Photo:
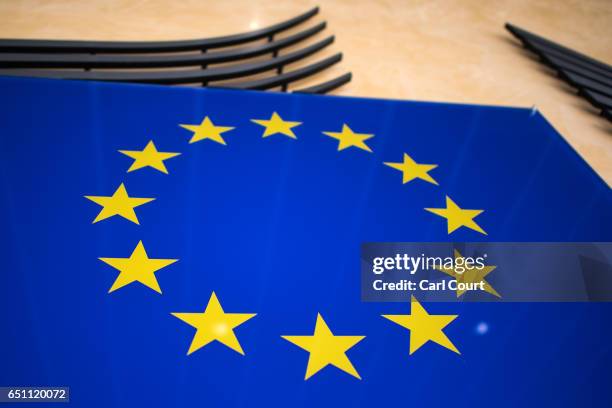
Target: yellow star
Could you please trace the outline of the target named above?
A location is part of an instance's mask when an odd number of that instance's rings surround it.
[[[342,132],[322,132],[326,135],[333,138],[339,140],[338,151],[340,151],[352,146],[365,150],[369,152],[373,152],[368,145],[367,147],[365,141],[375,136],[372,134],[367,134],[357,133],[353,132],[349,126],[343,123]]]
[[[151,140],[142,151],[119,150],[119,152],[135,160],[127,172],[131,172],[146,167],[151,167],[163,173],[168,174],[168,172],[163,161],[177,156],[181,153],[161,152],[158,151],[153,141]]]
[[[403,184],[405,184],[412,180],[418,178],[433,184],[438,185],[438,183],[427,173],[439,166],[438,165],[432,164],[417,164],[408,154],[404,153],[403,162],[396,163],[394,162],[385,162],[384,164],[397,170],[402,171],[403,175]]]
[[[108,293],[110,293],[133,282],[137,281],[159,293],[163,293],[155,276],[155,272],[178,261],[177,259],[157,259],[149,258],[141,240],[139,242],[129,258],[98,258],[103,262],[120,271],[120,273],[113,284]]]
[[[447,229],[449,234],[462,226],[472,229],[485,235],[487,234],[473,219],[485,210],[461,209],[450,197],[446,196],[446,208],[425,208],[425,210],[447,219]]]
[[[226,143],[221,134],[234,129],[234,127],[215,126],[208,116],[206,116],[200,125],[196,125],[180,124],[180,126],[190,131],[194,132],[191,139],[190,139],[189,143],[194,143],[201,140],[208,139],[212,140],[221,144],[226,145]]]
[[[453,268],[443,266],[439,267],[434,268],[456,279],[458,283],[475,283],[484,282],[483,286],[485,291],[493,295],[501,298],[501,296],[484,278],[497,267],[493,265],[485,265],[483,268],[479,269],[475,267],[470,269],[464,268],[463,272],[457,272],[456,263]],[[457,288],[456,292],[457,298],[464,294],[466,290]],[[455,249],[454,252],[454,259],[463,258],[460,252]]]
[[[131,221],[137,224],[139,224],[134,208],[155,200],[154,198],[143,198],[129,197],[126,188],[122,182],[112,196],[84,196],[88,199],[103,207],[102,209],[94,220],[93,223],[118,215]]]
[[[216,340],[237,352],[243,355],[245,354],[233,330],[235,328],[255,316],[257,314],[233,313],[225,313],[214,291],[209,300],[207,307],[203,313],[171,313],[176,317],[197,329],[196,333],[192,341],[187,354],[188,355]]]
[[[386,318],[410,331],[410,349],[409,354],[412,354],[427,342],[432,341],[448,349],[460,354],[457,349],[444,333],[443,329],[457,317],[457,315],[430,315],[417,300],[413,295],[411,301],[412,309],[410,315],[381,315]]]
[[[313,336],[280,336],[310,353],[305,378],[306,380],[328,365],[332,365],[361,380],[361,378],[349,359],[345,353],[364,338],[366,336],[335,336],[328,327],[322,316],[318,313]]]
[[[262,126],[266,128],[263,135],[264,138],[275,134],[282,134],[292,138],[297,139],[296,135],[294,133],[291,129],[298,126],[302,124],[302,122],[285,121],[275,112],[274,112],[269,120],[253,119],[251,121]]]

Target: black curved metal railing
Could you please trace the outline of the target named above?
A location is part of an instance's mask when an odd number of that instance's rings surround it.
[[[13,70],[9,69],[1,71],[6,75],[18,75],[37,76],[51,78],[122,82],[173,84],[179,84],[228,79],[256,74],[286,65],[311,55],[329,45],[335,40],[332,36],[303,49],[259,62],[233,65],[215,68],[190,70],[156,71],[82,71],[60,70]]]
[[[251,32],[220,37],[194,40],[144,42],[36,40],[0,39],[0,75],[40,77],[65,79],[166,84],[188,84],[201,83],[206,86],[247,89],[267,89],[279,87],[286,92],[290,83],[309,77],[339,62],[342,57],[339,53],[322,60],[288,72],[284,72],[287,65],[300,61],[322,50],[334,42],[334,36],[329,36],[310,45],[279,55],[281,51],[311,39],[326,28],[326,22],[322,22],[296,33],[278,39],[278,34],[298,26],[318,14],[320,8],[316,8],[286,21]],[[305,93],[326,93],[350,81],[352,75],[346,74],[329,81],[297,91]],[[258,79],[246,79],[215,84],[219,82],[261,74],[273,70],[273,75]],[[239,62],[248,59],[270,55],[272,57],[254,62]],[[268,41],[254,45],[246,44],[263,39]]]
[[[282,39],[273,41],[260,45],[197,54],[159,55],[113,55],[67,54],[29,53],[10,53],[0,54],[0,68],[79,68],[83,69],[102,68],[121,68],[125,69],[138,68],[155,68],[191,66],[230,62],[259,56],[275,52],[287,47],[294,45],[311,37],[325,29],[327,23],[323,22],[313,27]]]
[[[351,81],[352,77],[352,73],[347,73],[341,76],[314,86],[309,87],[293,91],[298,93],[317,94],[323,94],[331,91]]]
[[[316,7],[307,12],[286,21],[264,28],[246,33],[211,38],[191,40],[165,41],[152,42],[148,41],[143,42],[113,41],[88,41],[40,40],[8,39],[0,40],[0,52],[52,53],[60,52],[66,53],[153,53],[204,50],[241,44],[256,40],[263,39],[294,27],[308,20],[318,14],[320,8]]]
[[[597,60],[511,24],[507,22],[506,29],[519,39],[525,48],[535,53],[543,63],[555,70],[560,78],[564,80],[571,86],[577,89],[578,94],[582,96],[601,112],[602,115],[612,122],[612,66]]]

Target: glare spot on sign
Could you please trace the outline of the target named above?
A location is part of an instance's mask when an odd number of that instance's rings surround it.
[[[487,333],[489,329],[489,328],[488,324],[484,322],[480,322],[476,327],[476,333],[480,335],[483,335]]]

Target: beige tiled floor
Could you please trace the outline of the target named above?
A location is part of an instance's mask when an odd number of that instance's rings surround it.
[[[28,38],[99,39],[134,40],[198,38],[247,31],[287,19],[317,4],[322,8],[317,20],[329,21],[327,32],[336,34],[337,42],[323,55],[342,50],[344,61],[318,79],[330,77],[351,70],[355,79],[336,94],[455,102],[523,106],[537,106],[551,122],[608,183],[612,185],[612,126],[594,113],[593,109],[522,49],[503,27],[504,22],[509,21],[612,64],[612,0],[443,0],[415,1],[383,0],[322,0],[318,1],[242,0],[209,1],[203,0],[0,0],[0,37]]]

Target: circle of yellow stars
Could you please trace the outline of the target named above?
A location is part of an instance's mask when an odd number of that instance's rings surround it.
[[[322,315],[318,312],[312,335],[281,335],[283,339],[309,353],[304,380],[307,380],[328,366],[332,366],[360,380],[360,375],[346,353],[365,339],[363,335],[335,335]],[[226,313],[216,293],[213,291],[203,312],[175,312],[170,314],[196,330],[187,352],[188,356],[215,341],[242,355],[245,353],[234,330],[254,317],[255,313]],[[456,353],[461,353],[444,332],[445,327],[456,319],[457,315],[432,315],[412,296],[410,314],[381,316],[410,331],[409,344],[409,354],[413,354],[428,342],[432,342]],[[100,257],[101,261],[120,272],[108,291],[110,293],[136,282],[162,294],[155,273],[175,263],[179,259],[150,258],[142,241],[139,241],[130,255],[125,258]],[[110,196],[84,196],[102,208],[92,222],[96,223],[117,216],[139,225],[135,209],[156,199],[130,196],[125,185],[121,183]],[[425,208],[424,210],[445,219],[448,235],[463,227],[487,235],[475,219],[484,210],[462,208],[447,195],[444,208]],[[165,174],[169,173],[165,162],[180,155],[181,153],[160,151],[151,139],[141,150],[119,150],[118,152],[134,160],[126,172],[150,168]],[[434,171],[439,165],[419,163],[405,151],[401,162],[383,162],[384,165],[401,172],[403,185],[417,180],[439,186],[438,182],[430,172]],[[226,145],[225,134],[231,132],[235,127],[215,124],[209,116],[205,116],[199,124],[179,124],[180,127],[191,132],[190,144],[206,140]],[[356,132],[347,123],[343,123],[339,131],[323,131],[322,134],[337,141],[337,151],[351,148],[373,153],[368,143],[376,135]],[[251,122],[264,128],[262,138],[279,135],[298,140],[295,131],[303,122],[285,120],[276,111],[268,118],[251,119]],[[496,266],[487,266],[475,275],[459,274],[451,269],[439,269],[443,273],[464,281],[484,282],[485,291],[499,297],[499,293],[484,279]],[[462,255],[456,250],[455,258]],[[457,298],[464,292],[457,291]]]

